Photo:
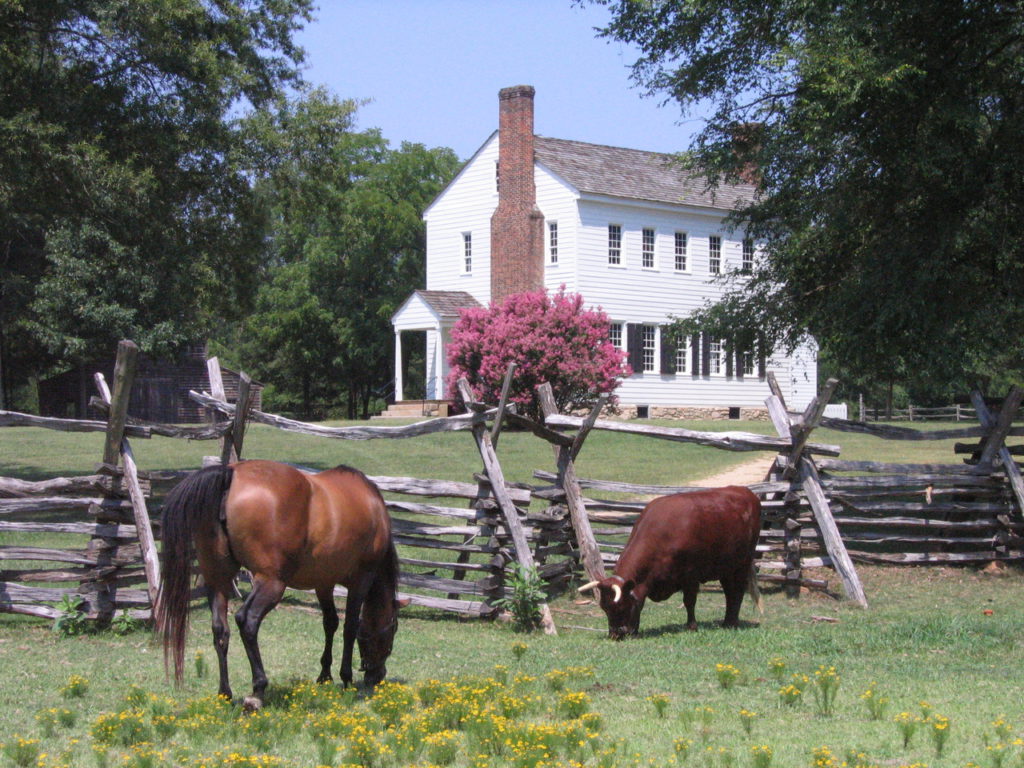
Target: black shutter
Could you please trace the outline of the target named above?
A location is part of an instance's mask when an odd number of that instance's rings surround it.
[[[677,372],[676,367],[676,355],[677,349],[675,344],[671,341],[666,327],[663,326],[659,328],[661,343],[660,349],[661,365],[661,374],[674,374]]]
[[[734,349],[735,359],[735,368],[737,380],[744,380],[744,364],[745,350],[741,342],[737,342]]]
[[[723,353],[725,357],[725,374],[727,378],[732,378],[734,371],[734,356],[733,345],[731,341],[726,341],[723,345]]]
[[[696,333],[691,336],[691,375],[696,378],[700,375],[700,364],[701,334]]]
[[[761,380],[765,379],[767,374],[766,363],[767,365],[765,348],[766,348],[763,337],[759,337],[757,345],[758,375]]]
[[[626,325],[627,349],[628,361],[635,375],[643,372],[643,355],[642,326],[639,324],[631,323]]]
[[[701,376],[710,376],[710,367],[711,341],[707,333],[702,333],[701,336],[702,345],[701,354]]]

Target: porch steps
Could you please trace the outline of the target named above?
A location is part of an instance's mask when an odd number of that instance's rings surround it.
[[[372,418],[376,419],[397,418],[418,418],[444,416],[449,416],[451,404],[446,400],[404,400],[391,404],[385,411]]]

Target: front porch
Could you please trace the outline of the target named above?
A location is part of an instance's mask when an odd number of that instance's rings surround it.
[[[394,418],[405,418],[446,417],[452,414],[453,404],[447,400],[425,400],[404,400],[390,404],[387,409],[373,418],[377,419]]]

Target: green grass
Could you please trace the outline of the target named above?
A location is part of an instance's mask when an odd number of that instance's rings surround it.
[[[985,740],[996,741],[991,723],[1004,714],[1018,736],[1024,723],[1019,692],[1024,684],[1024,614],[1018,605],[1024,579],[1016,572],[991,576],[964,570],[892,570],[861,568],[871,607],[867,611],[814,595],[791,602],[778,593],[768,593],[763,618],[746,605],[740,631],[721,630],[716,623],[725,610],[721,593],[708,589],[698,601],[699,631],[682,631],[683,615],[677,598],[644,609],[640,638],[619,643],[605,639],[605,620],[597,607],[566,598],[554,604],[559,636],[517,635],[506,625],[462,621],[421,609],[405,609],[388,677],[415,686],[427,680],[489,674],[497,663],[542,679],[549,670],[581,665],[593,667],[594,677],[582,687],[605,722],[604,742],[624,739],[643,756],[641,764],[666,765],[676,738],[692,738],[693,765],[724,765],[702,762],[701,748],[731,749],[739,766],[750,766],[749,747],[765,743],[775,751],[775,766],[812,765],[811,750],[826,744],[840,758],[850,749],[867,753],[875,765],[963,766],[969,761],[988,765]],[[106,634],[62,640],[43,623],[0,616],[0,742],[15,735],[41,737],[35,714],[55,706],[77,710],[77,724],[42,740],[45,750],[55,755],[77,738],[88,757],[89,729],[100,713],[126,711],[125,698],[132,686],[180,701],[212,694],[216,686],[207,611],[197,610],[188,645],[188,658],[201,651],[212,669],[200,680],[191,669],[181,690],[174,690],[164,677],[161,655],[145,632],[121,638]],[[315,677],[322,639],[312,600],[291,598],[268,617],[261,634],[263,655],[274,689]],[[818,715],[809,689],[796,707],[782,707],[768,665],[777,656],[785,661],[787,673],[813,674],[820,665],[835,665],[841,680],[834,715]],[[903,710],[918,714],[923,700],[952,722],[951,738],[939,760],[923,728],[904,750],[892,717]],[[226,749],[252,753],[258,750],[234,729],[190,745],[194,751]],[[298,765],[312,765],[307,735],[286,736],[270,751]],[[248,692],[249,668],[235,633],[229,655],[236,696]],[[892,700],[885,718],[872,722],[859,695],[873,683]],[[64,700],[59,691],[73,673],[91,681],[84,699]],[[738,684],[726,690],[718,684],[715,665],[732,664],[742,672]],[[714,709],[707,731],[681,717],[698,706]],[[663,693],[670,699],[664,719],[657,718],[649,696]],[[750,738],[742,731],[739,710],[757,711]],[[521,661],[514,658],[510,647],[519,640],[529,645]],[[279,698],[267,707],[272,716],[285,708]]]

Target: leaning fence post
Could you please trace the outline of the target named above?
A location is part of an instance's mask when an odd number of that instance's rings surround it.
[[[600,397],[571,446],[563,446],[553,445],[558,473],[557,481],[564,491],[571,521],[581,553],[584,568],[589,580],[599,580],[605,578],[605,568],[602,556],[591,526],[574,466],[574,460],[582,445],[583,440],[594,424],[607,399],[607,395]],[[550,383],[545,383],[536,388],[544,419],[558,412]]]
[[[527,569],[535,569],[535,563],[517,510],[506,488],[504,476],[485,423],[481,420],[473,426],[472,431],[482,458],[491,487],[503,516],[506,527],[512,538],[518,562]],[[546,634],[558,634],[549,607],[546,602],[540,605],[542,627]],[[459,392],[468,408],[476,401],[466,379],[461,377],[458,382]]]
[[[113,384],[103,456],[103,463],[116,466],[120,450],[126,422],[131,388],[133,383],[137,364],[138,348],[130,339],[119,342],[113,377]]]

